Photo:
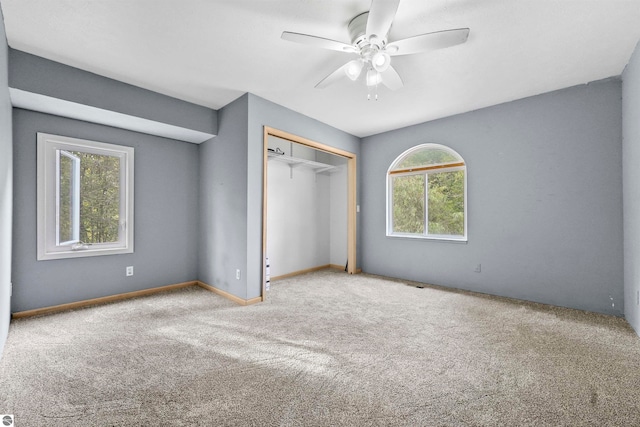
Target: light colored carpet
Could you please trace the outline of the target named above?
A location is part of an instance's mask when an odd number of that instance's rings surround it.
[[[267,302],[243,308],[197,287],[60,314],[14,321],[0,366],[0,412],[16,415],[16,426],[236,426],[640,426],[640,340],[623,319],[430,287],[419,289],[400,282],[364,275],[351,276],[335,271],[325,271],[274,282]]]

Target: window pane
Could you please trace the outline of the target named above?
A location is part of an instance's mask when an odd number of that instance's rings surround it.
[[[102,155],[83,152],[73,152],[80,160],[80,241],[93,244],[98,243],[112,243],[119,241],[120,209],[120,159],[115,156]]]
[[[443,164],[462,161],[458,157],[444,150],[430,148],[430,149],[421,150],[414,153],[402,160],[394,169],[404,169],[416,166],[424,166],[438,164]]]
[[[424,234],[425,205],[425,175],[412,175],[408,176],[393,177],[392,181],[393,189],[393,232]]]
[[[58,244],[73,240],[73,189],[72,181],[73,173],[73,160],[67,156],[58,154],[59,158],[60,175],[58,192],[59,196],[59,225],[59,240]]]
[[[433,173],[428,175],[428,228],[429,234],[446,235],[464,235],[464,170],[451,172]]]

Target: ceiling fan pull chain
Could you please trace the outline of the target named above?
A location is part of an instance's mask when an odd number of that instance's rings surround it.
[[[373,98],[376,102],[378,99],[378,93],[377,88],[378,90],[378,84],[374,84],[376,85],[368,86],[368,92],[367,99],[369,102],[372,98],[372,92],[373,94]]]

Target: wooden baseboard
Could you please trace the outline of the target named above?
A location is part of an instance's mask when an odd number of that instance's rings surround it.
[[[330,268],[332,268],[330,264],[326,264],[328,265],[324,265],[310,268],[296,271],[289,273],[277,276],[271,277],[270,280],[272,282],[278,280],[296,276],[325,269]]]
[[[345,271],[345,267],[341,266],[342,265],[331,264],[330,263],[329,268]],[[355,271],[356,274],[358,274],[362,273],[362,269],[361,268],[357,268]]]
[[[245,300],[230,293],[199,281],[189,281],[175,284],[135,291],[63,304],[12,313],[11,318],[16,319],[31,317],[49,314],[97,305],[159,293],[190,286],[197,286],[222,296],[243,306],[251,305],[263,301],[263,297],[257,297]],[[271,278],[271,281],[299,275],[324,269],[329,268],[344,270],[344,267],[331,264],[298,271]]]
[[[262,297],[258,297],[246,300],[236,296],[228,292],[199,281],[195,283],[202,288],[217,294],[237,303],[244,306],[254,304],[262,301],[263,299]]]
[[[318,266],[289,273],[269,278],[271,282],[278,280],[296,276],[306,274],[308,273],[326,269],[333,269],[343,271],[345,270],[345,267],[340,265],[334,264],[328,264],[326,265]],[[363,271],[357,268],[356,273],[360,273]]]
[[[190,286],[198,285],[198,281],[191,281],[181,283],[158,287],[124,293],[63,304],[41,308],[12,313],[12,318],[15,319],[38,316],[91,306],[104,304],[112,302],[144,296]]]

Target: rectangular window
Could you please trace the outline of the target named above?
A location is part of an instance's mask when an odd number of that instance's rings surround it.
[[[133,253],[133,182],[134,148],[47,134],[38,133],[38,260],[129,253]]]
[[[464,193],[463,189],[464,177],[464,172],[460,170],[455,171],[428,174],[428,230],[430,235],[443,235],[460,236],[464,235]]]
[[[400,176],[392,178],[393,188],[393,232],[402,233],[423,234],[425,222],[425,175],[410,175],[408,176]]]

